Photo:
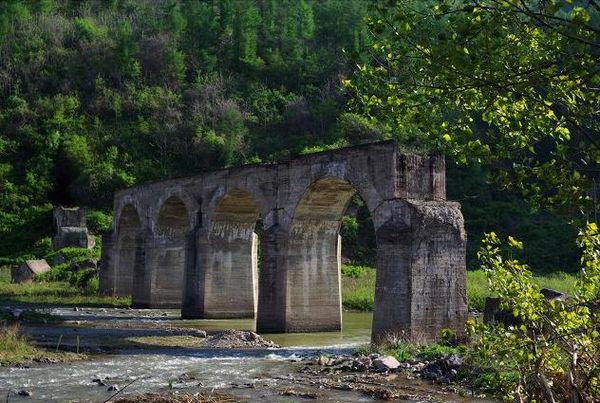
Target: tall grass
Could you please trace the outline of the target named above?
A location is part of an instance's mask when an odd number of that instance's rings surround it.
[[[3,325],[0,328],[0,363],[5,364],[14,364],[39,355],[39,350],[28,342],[25,336],[21,333],[18,325],[7,326]]]
[[[489,289],[487,276],[483,270],[467,271],[467,296],[469,308],[482,311],[485,304],[485,298],[492,295]],[[556,272],[543,275],[535,275],[533,279],[535,284],[540,288],[550,288],[566,294],[572,294],[575,287],[577,275],[561,272]]]
[[[363,266],[342,265],[342,303],[344,308],[348,310],[372,311],[374,306],[375,274],[375,269]]]

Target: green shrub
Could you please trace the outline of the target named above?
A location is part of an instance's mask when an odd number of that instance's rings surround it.
[[[92,249],[72,247],[66,247],[49,253],[45,257],[46,260],[51,261],[54,257],[59,256],[64,257],[66,263],[73,263],[80,262],[84,260],[89,258],[98,259],[100,256],[100,249],[96,247]]]
[[[366,266],[360,266],[348,264],[343,264],[341,270],[342,275],[348,277],[355,278],[359,278],[372,271],[374,271],[374,269]]]
[[[87,226],[90,232],[94,234],[101,234],[105,233],[109,231],[112,224],[112,214],[104,212],[100,210],[86,210],[86,216]]]
[[[600,316],[593,308],[600,295],[600,234],[596,224],[588,224],[580,233],[577,241],[582,250],[580,274],[569,298],[548,301],[542,294],[529,267],[518,260],[504,256],[502,252],[504,245],[495,233],[486,234],[478,255],[484,269],[489,277],[491,288],[502,300],[501,308],[513,313],[520,325],[506,327],[501,324],[487,325],[472,319],[467,322],[467,329],[471,339],[470,364],[473,368],[482,367],[480,373],[487,372],[507,374],[518,373],[517,377],[506,376],[497,378],[505,399],[512,401],[597,401],[600,397]],[[509,236],[506,244],[513,249],[522,249],[524,244]],[[494,367],[489,369],[489,362],[494,362]],[[560,276],[559,281],[565,281],[565,276]]]
[[[433,343],[433,344],[422,347],[418,353],[417,356],[422,359],[428,360],[432,360],[443,357],[449,354],[457,353],[461,350],[459,348],[450,346],[443,344],[437,343]]]
[[[44,273],[38,274],[34,277],[34,281],[38,282],[47,281],[69,281],[72,274],[70,262],[57,265],[53,266],[50,270]]]
[[[415,358],[417,353],[417,349],[414,345],[410,344],[400,344],[390,350],[386,350],[385,353],[389,354],[395,357],[399,362],[404,362],[416,359]]]

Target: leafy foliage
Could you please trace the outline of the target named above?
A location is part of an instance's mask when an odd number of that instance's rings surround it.
[[[499,1],[445,0],[416,2],[407,0],[373,3],[374,14],[369,18],[369,27],[377,36],[373,46],[373,63],[363,64],[346,85],[356,95],[355,108],[380,122],[386,122],[400,140],[418,149],[438,148],[445,151],[460,163],[484,162],[492,167],[497,182],[503,186],[517,188],[535,207],[546,206],[574,215],[590,212],[589,183],[600,161],[598,105],[600,100],[597,89],[600,73],[596,69],[600,15],[595,1],[575,6],[569,1]]]
[[[406,150],[439,144],[426,135],[438,133],[423,125],[436,122],[425,108],[422,131],[402,126],[382,113],[377,121],[347,109],[349,94],[342,92],[342,81],[351,75],[356,64],[368,64],[373,54],[373,36],[362,20],[370,12],[364,0],[217,0],[201,1],[173,0],[81,3],[73,0],[0,1],[0,210],[0,261],[7,263],[46,254],[36,249],[35,241],[51,235],[51,204],[87,206],[89,227],[98,234],[106,230],[109,221],[100,212],[109,214],[114,190],[146,181],[193,174],[229,165],[286,159],[296,155],[395,137]],[[449,197],[462,201],[471,239],[479,238],[495,216],[494,227],[503,233],[517,234],[531,244],[541,224],[551,231],[526,260],[541,272],[574,267],[573,246],[563,241],[570,233],[554,215],[532,216],[517,196],[502,198],[487,185],[488,174],[458,168],[447,175],[458,179],[448,186]],[[342,228],[344,257],[356,263],[373,265],[375,261],[375,238],[367,208],[355,199]],[[476,243],[469,250],[471,266],[475,266]]]
[[[503,325],[487,326],[472,320],[467,323],[473,346],[471,358],[476,366],[486,362],[495,364],[492,373],[498,373],[494,378],[502,389],[507,400],[529,401],[533,400],[554,401],[593,401],[600,398],[600,285],[600,236],[596,224],[589,224],[581,232],[578,238],[578,245],[582,248],[581,271],[572,296],[564,300],[546,300],[533,281],[532,274],[527,266],[512,258],[505,259],[500,252],[501,240],[493,233],[488,233],[479,254],[483,267],[488,273],[492,291],[501,298],[501,308],[510,310],[521,324],[505,328]],[[507,242],[511,249],[521,249],[523,244],[510,236]],[[506,376],[501,373],[518,375]]]

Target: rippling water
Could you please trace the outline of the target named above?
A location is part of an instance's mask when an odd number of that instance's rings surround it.
[[[15,392],[22,389],[31,390],[32,396],[26,401],[105,401],[115,392],[107,392],[107,386],[100,386],[92,379],[108,377],[106,384],[117,384],[122,387],[133,381],[123,394],[154,391],[171,388],[180,389],[200,385],[206,388],[222,388],[237,384],[263,383],[272,386],[277,384],[280,377],[295,373],[300,366],[292,360],[304,356],[311,356],[322,353],[350,354],[355,347],[369,342],[371,321],[371,313],[344,313],[344,328],[342,332],[263,335],[285,348],[265,350],[216,350],[181,348],[158,350],[124,350],[118,354],[101,356],[88,361],[49,365],[27,368],[0,368],[0,389]],[[54,308],[51,313],[60,315],[69,321],[62,327],[30,329],[32,333],[41,332],[50,339],[69,330],[69,324],[77,321],[92,328],[80,328],[78,334],[85,335],[85,331],[103,331],[106,324],[113,326],[120,323],[135,327],[141,324],[162,324],[179,327],[190,327],[208,330],[231,329],[254,330],[254,320],[179,320],[177,310],[134,310],[87,308],[76,311],[66,308]],[[182,374],[187,374],[184,382],[179,383]],[[15,396],[11,399],[23,399]]]

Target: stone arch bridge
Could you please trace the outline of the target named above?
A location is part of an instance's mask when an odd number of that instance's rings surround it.
[[[372,215],[377,245],[375,300],[372,335],[374,341],[389,333],[411,339],[432,340],[445,327],[461,332],[466,315],[465,264],[466,236],[459,204],[445,200],[445,161],[441,155],[416,156],[400,153],[395,142],[388,141],[346,148],[304,156],[282,163],[252,165],[223,169],[196,176],[144,184],[115,193],[113,230],[104,237],[100,278],[101,292],[114,295],[131,295],[136,307],[180,307],[185,318],[226,318],[255,317],[258,332],[336,331],[341,329],[341,289],[340,285],[341,245],[339,233],[342,216],[354,193],[358,191]],[[260,243],[255,229],[260,218],[263,225]]]

